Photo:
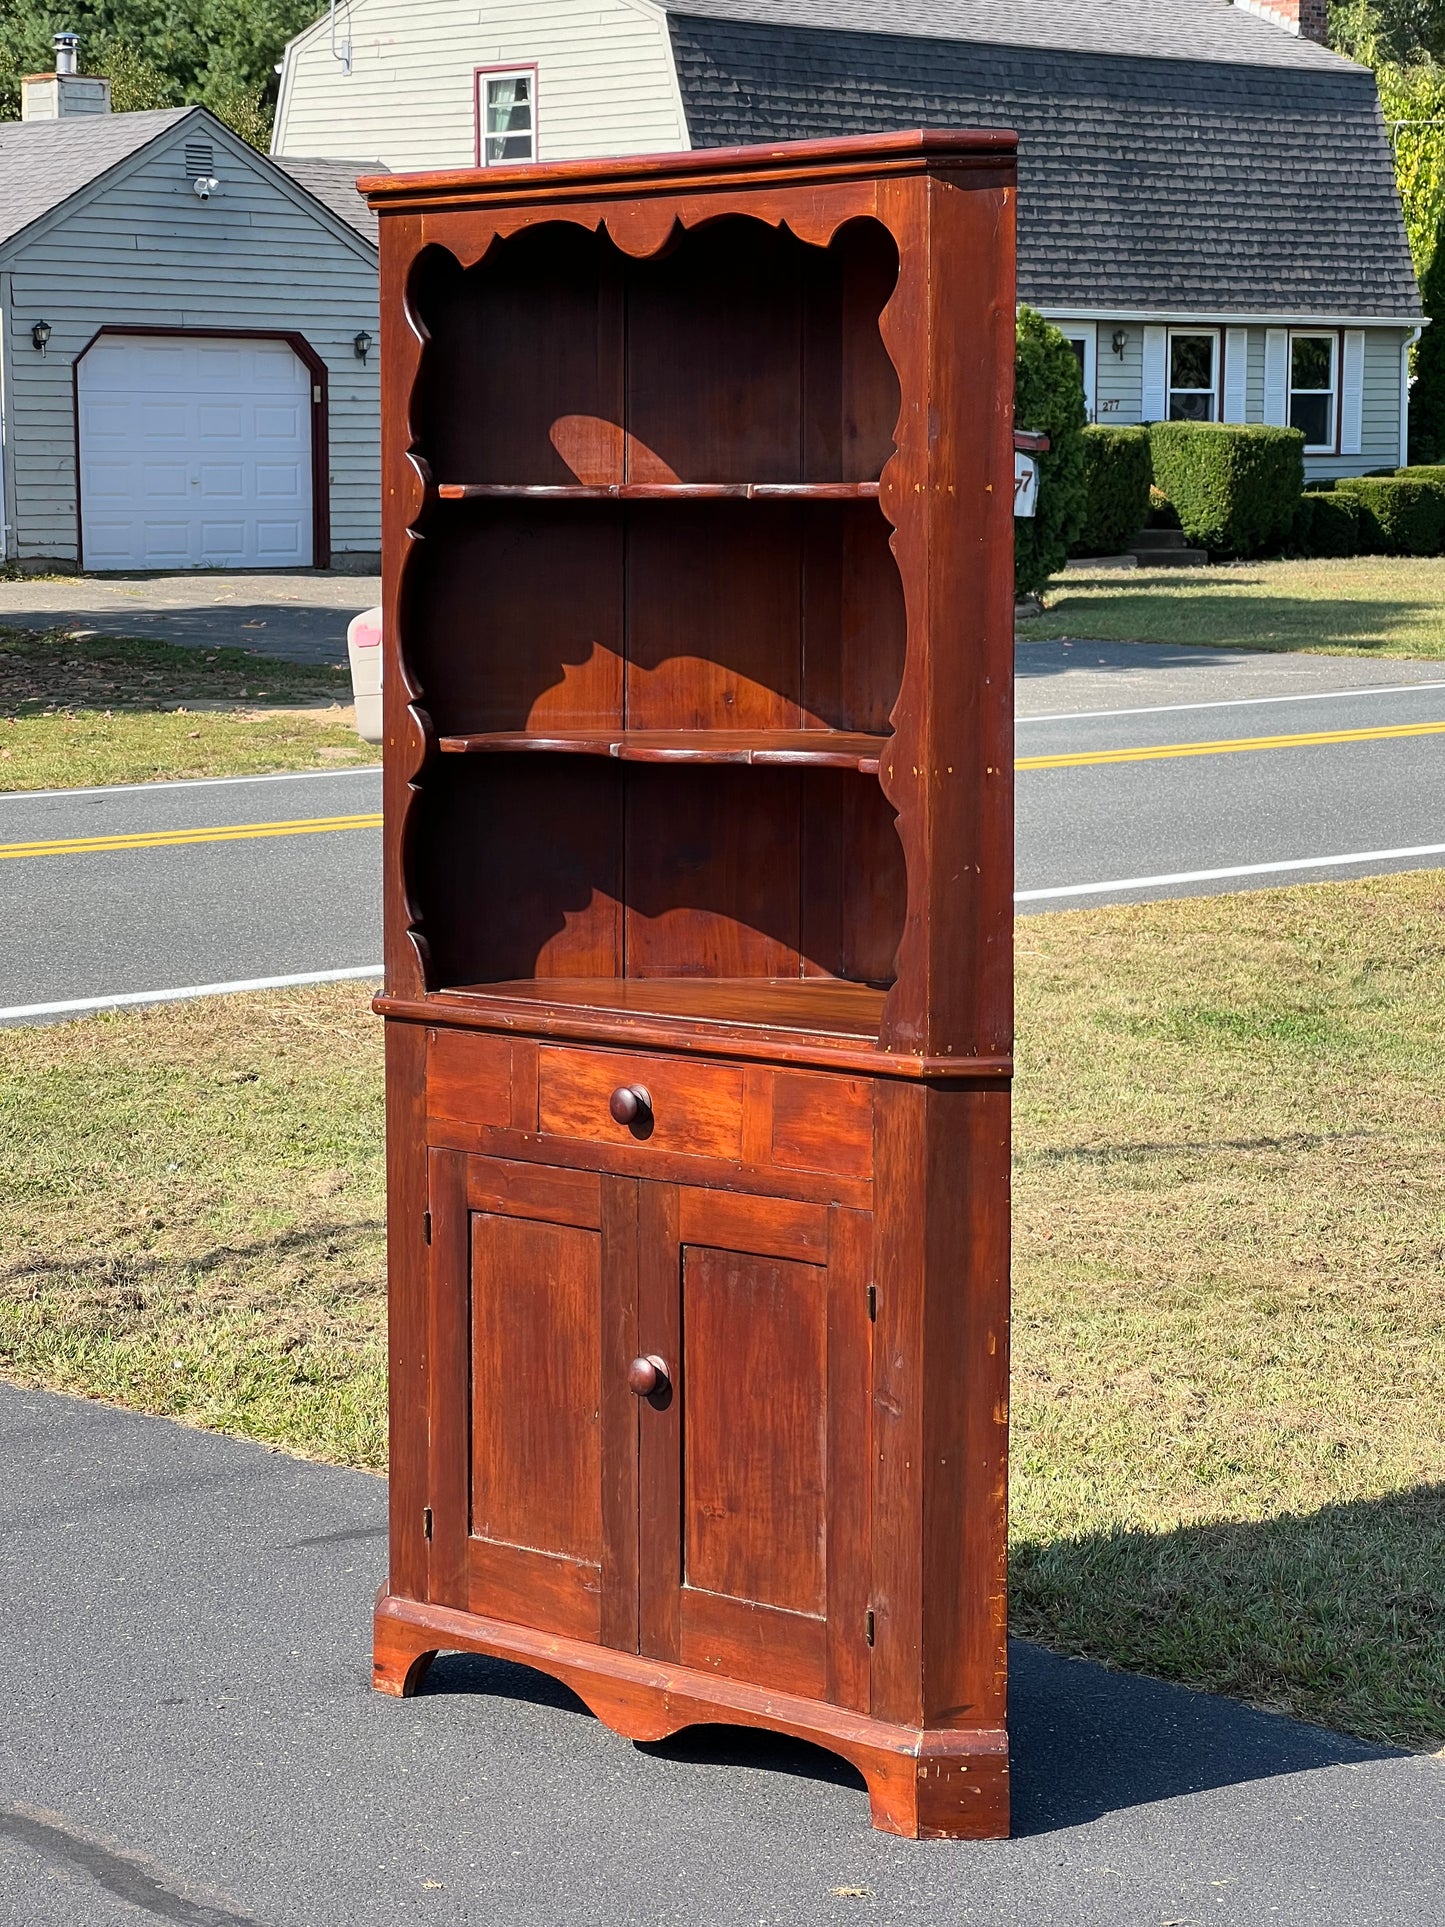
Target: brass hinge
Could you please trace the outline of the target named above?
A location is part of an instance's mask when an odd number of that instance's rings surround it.
[[[433,1536],[433,1515],[431,1506],[423,1507],[423,1520],[424,1536],[429,1542]]]
[[[429,1209],[423,1212],[423,1226],[425,1242],[430,1245],[432,1241],[432,1215]]]
[[[871,1649],[875,1643],[875,1609],[869,1608],[865,1611],[864,1622],[865,1642]]]
[[[866,1289],[867,1310],[869,1319],[876,1322],[878,1300],[876,1284],[870,1283]]]

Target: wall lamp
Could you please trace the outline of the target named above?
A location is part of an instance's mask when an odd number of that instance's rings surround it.
[[[1122,360],[1129,341],[1128,331],[1121,328],[1116,330],[1112,337],[1112,348],[1117,357]]]
[[[51,324],[43,320],[34,323],[31,330],[31,337],[34,348],[43,355],[45,354],[52,334]]]
[[[356,357],[365,363],[372,346],[372,336],[363,329],[354,336],[353,345]]]

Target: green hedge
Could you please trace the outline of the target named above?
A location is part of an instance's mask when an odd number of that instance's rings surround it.
[[[1277,550],[1290,538],[1303,482],[1303,434],[1290,428],[1183,422],[1154,423],[1149,430],[1155,482],[1173,505],[1189,543],[1220,557],[1251,557]]]
[[[1350,497],[1359,505],[1361,552],[1378,554],[1423,556],[1439,554],[1445,544],[1445,484],[1433,479],[1398,476],[1387,478],[1358,477],[1338,480],[1333,498]]]
[[[1038,457],[1040,476],[1036,517],[1015,519],[1015,595],[1036,594],[1063,566],[1083,524],[1085,511],[1084,434],[1087,413],[1078,361],[1064,335],[1027,306],[1019,311],[1017,326],[1015,421],[1017,428],[1049,435],[1051,451]]]
[[[1301,555],[1323,557],[1349,557],[1359,553],[1361,544],[1361,520],[1359,503],[1351,496],[1327,490],[1308,490],[1300,496],[1290,545]]]
[[[1086,556],[1117,555],[1124,551],[1146,523],[1150,509],[1150,493],[1153,473],[1148,429],[1131,426],[1093,425],[1084,429],[1084,458],[1086,506],[1083,530],[1073,546],[1073,553]]]

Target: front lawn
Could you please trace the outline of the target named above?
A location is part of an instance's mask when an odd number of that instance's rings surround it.
[[[1060,1650],[1234,1694],[1375,1738],[1435,1749],[1445,1743],[1445,1292],[1445,874],[1427,874],[1036,917],[1020,924],[1012,1610],[1015,1629]],[[381,1030],[360,987],[343,985],[108,1015],[64,1026],[0,1031],[0,1369],[19,1381],[98,1396],[342,1462],[380,1469],[385,1454]]]
[[[0,791],[66,788],[200,776],[229,776],[377,762],[380,754],[354,734],[349,672],[327,665],[299,665],[237,649],[191,649],[158,642],[73,638],[61,631],[0,631]]]
[[[1266,561],[1186,569],[1090,570],[1087,563],[1054,579],[1045,593],[1045,614],[1019,623],[1019,640],[1058,639],[1153,642],[1253,650],[1445,659],[1445,558],[1374,558],[1339,560]]]

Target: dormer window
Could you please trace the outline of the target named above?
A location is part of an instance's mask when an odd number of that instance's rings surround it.
[[[537,159],[537,67],[526,67],[477,71],[478,164],[484,166],[531,162]]]

